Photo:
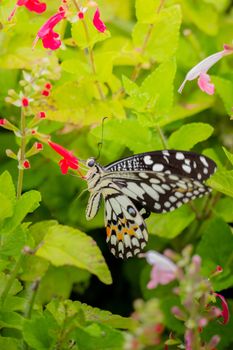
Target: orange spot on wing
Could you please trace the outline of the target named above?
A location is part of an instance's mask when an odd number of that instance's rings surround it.
[[[111,231],[112,231],[110,227],[108,225],[106,228],[106,232],[108,237],[111,235]]]

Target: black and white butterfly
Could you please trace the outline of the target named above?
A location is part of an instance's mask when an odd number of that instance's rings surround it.
[[[194,199],[203,196],[212,190],[202,182],[213,174],[216,168],[215,162],[207,157],[192,152],[171,150],[163,150],[143,153],[119,160],[104,167],[100,165],[92,158],[88,159],[86,164],[90,168],[86,176],[90,196],[86,212],[87,221],[91,219],[98,213],[102,196],[105,203],[105,224],[107,232],[107,242],[111,251],[116,257],[125,258],[136,256],[146,245],[148,238],[148,233],[144,219],[149,216],[150,212],[161,213],[169,212]]]

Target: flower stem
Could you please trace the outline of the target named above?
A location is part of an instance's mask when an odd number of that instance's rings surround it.
[[[90,38],[88,28],[85,19],[82,19],[82,25],[83,25],[86,38],[88,45],[87,49],[89,56],[89,60],[92,71],[93,74],[96,75],[96,67],[95,63],[93,50],[90,44]],[[101,100],[105,100],[105,96],[100,84],[98,80],[96,80],[95,83]],[[78,12],[80,11],[80,7],[77,2],[76,0],[72,0]]]
[[[165,148],[163,149],[168,149],[168,146],[167,141],[163,132],[159,125],[156,125],[156,128],[160,138],[163,146]]]
[[[25,159],[26,141],[26,119],[24,111],[24,108],[21,108],[21,125],[20,129],[21,135],[20,157],[19,162],[18,180],[17,187],[17,199],[19,199],[22,193],[23,182],[24,170],[22,167],[23,163]]]
[[[12,286],[20,268],[22,264],[24,258],[24,254],[22,252],[12,271],[5,287],[2,293],[1,297],[1,301],[2,305],[3,305],[10,290]]]
[[[27,302],[24,314],[25,318],[30,319],[31,317],[31,315],[35,301],[35,300],[37,293],[40,282],[40,279],[37,279],[31,284],[30,288],[28,302]]]

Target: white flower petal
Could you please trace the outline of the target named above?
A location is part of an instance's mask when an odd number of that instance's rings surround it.
[[[159,270],[169,270],[173,272],[174,272],[177,270],[177,266],[169,259],[163,255],[155,251],[152,251],[152,250],[145,253],[145,257],[147,261],[150,265],[156,265]]]

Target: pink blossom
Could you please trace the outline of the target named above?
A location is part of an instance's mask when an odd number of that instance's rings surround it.
[[[214,84],[210,83],[210,76],[206,73],[201,73],[198,79],[198,85],[200,89],[204,92],[205,92],[210,95],[213,95],[215,91],[215,87]]]
[[[43,44],[44,48],[54,50],[58,49],[61,45],[61,41],[59,39],[59,34],[54,32],[53,30],[56,25],[65,18],[65,11],[62,7],[60,11],[48,19],[48,20],[39,30],[33,46],[35,46],[35,45],[39,39],[42,39]]]
[[[193,338],[193,334],[192,330],[188,329],[187,329],[185,333],[185,350],[194,350],[193,346],[192,348]]]
[[[195,66],[187,73],[185,78],[178,91],[180,93],[182,93],[182,91],[187,81],[191,81],[199,77],[198,81],[198,85],[202,91],[206,92],[208,94],[212,95],[214,92],[214,85],[210,83],[210,78],[208,74],[206,74],[211,67],[221,59],[225,56],[233,53],[233,49],[232,47],[228,45],[224,45],[224,50],[221,51],[211,55],[206,58],[200,62]]]
[[[220,323],[225,325],[226,324],[229,322],[230,315],[228,305],[226,300],[221,294],[215,293],[214,294],[215,296],[220,299],[221,303],[221,311],[222,321]]]
[[[144,254],[141,254],[141,256],[144,256],[149,264],[153,266],[151,272],[151,279],[147,285],[147,289],[152,289],[157,287],[160,284],[164,285],[169,283],[173,280],[176,279],[177,267],[172,261],[163,255],[155,251],[149,251]]]
[[[46,4],[44,3],[42,3],[38,0],[18,0],[13,10],[8,18],[9,22],[15,14],[18,7],[23,6],[25,6],[29,11],[39,13],[37,14],[43,13],[46,9]]]
[[[94,15],[93,20],[93,24],[98,31],[102,33],[104,33],[106,29],[106,27],[102,20],[100,18],[100,12],[98,8],[97,8]]]

